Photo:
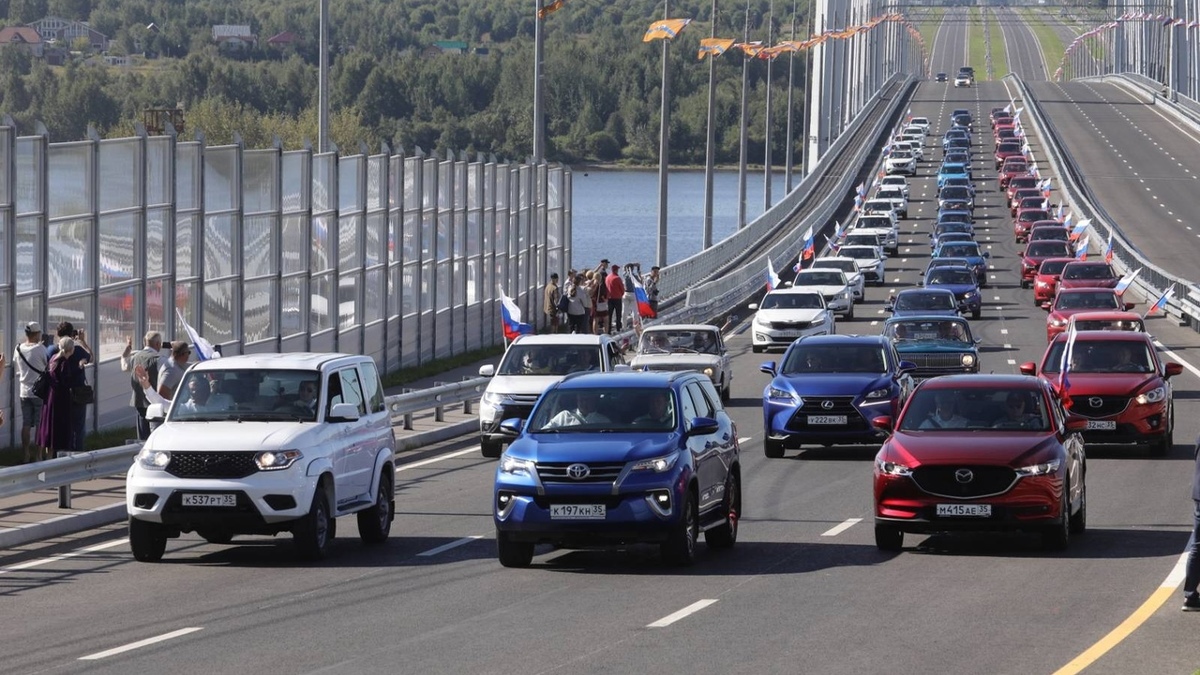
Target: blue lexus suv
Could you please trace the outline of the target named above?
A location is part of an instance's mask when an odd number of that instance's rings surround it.
[[[887,434],[872,426],[871,420],[882,415],[896,415],[914,386],[911,373],[916,364],[900,360],[891,341],[883,336],[828,335],[799,338],[787,348],[778,366],[773,361],[762,364],[760,369],[773,377],[763,392],[764,450],[767,458],[781,458],[786,449],[796,449],[806,444],[827,446],[881,443]]]
[[[707,376],[694,372],[636,372],[571,374],[544,392],[526,420],[504,419],[502,426],[517,435],[500,458],[494,479],[493,508],[499,562],[506,567],[525,567],[531,563],[536,543],[547,543],[566,548],[592,548],[640,543],[658,543],[665,562],[686,566],[695,561],[697,540],[702,531],[709,548],[731,548],[736,541],[741,501],[740,451],[736,426],[723,407],[720,394]]]

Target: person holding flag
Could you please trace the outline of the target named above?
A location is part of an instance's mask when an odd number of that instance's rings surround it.
[[[1165,308],[1173,294],[1175,289],[1173,284],[1149,307],[1143,318],[1147,318],[1157,312],[1163,312],[1165,315]]]
[[[177,317],[183,327],[191,342],[198,360],[202,361],[220,357],[220,352],[208,341],[199,335],[199,333],[187,322],[179,308],[176,308]]]
[[[1138,269],[1121,277],[1114,289],[1117,296],[1121,297],[1141,271],[1141,268]]]
[[[530,334],[534,332],[532,325],[522,322],[522,311],[512,298],[508,297],[498,285],[501,304],[501,313],[503,334],[506,340],[511,341],[523,334]]]
[[[647,318],[651,319],[656,318],[656,312],[651,305],[645,288],[638,274],[630,274],[630,280],[632,283],[632,289],[637,309],[636,315],[640,318]]]

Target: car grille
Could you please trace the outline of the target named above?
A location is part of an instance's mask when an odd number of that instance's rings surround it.
[[[198,478],[233,479],[246,477],[259,471],[253,459],[257,453],[252,451],[226,452],[177,452],[171,452],[171,459],[165,470],[169,474],[181,478]]]
[[[829,430],[841,432],[846,431],[866,430],[869,425],[853,404],[854,397],[844,396],[802,396],[803,404],[799,406],[786,426],[789,431],[814,431]],[[847,422],[846,426],[817,424],[808,425],[808,415],[847,415]]]
[[[540,396],[540,394],[505,394],[508,400],[519,405],[522,404],[531,408],[536,403]]]
[[[913,470],[912,477],[914,481],[921,490],[932,495],[956,499],[970,499],[997,495],[1008,491],[1016,481],[1015,471],[1009,467],[997,466],[979,466],[939,465],[919,467]],[[967,482],[960,482],[958,473],[965,470],[970,472],[971,480]]]
[[[962,367],[962,354],[936,354],[903,352],[902,358],[915,364],[919,368],[958,369]]]
[[[539,476],[543,484],[557,483],[568,484],[613,483],[625,467],[625,462],[607,463],[565,462],[540,462],[535,465]],[[568,468],[581,463],[589,469],[588,475],[581,479],[574,479],[568,475]]]
[[[806,329],[811,326],[811,322],[797,321],[775,321],[771,323],[771,328],[779,330],[787,330]]]
[[[1130,402],[1130,398],[1119,396],[1073,396],[1072,401],[1071,413],[1092,418],[1101,418],[1119,414],[1127,408]]]

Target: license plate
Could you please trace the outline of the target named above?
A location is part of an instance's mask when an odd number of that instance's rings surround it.
[[[227,493],[213,494],[192,494],[186,493],[182,495],[182,506],[209,507],[235,507],[237,503],[236,495]]]
[[[843,415],[809,415],[807,419],[809,425],[843,425],[847,424],[847,416]]]
[[[594,520],[603,520],[606,516],[606,505],[602,504],[558,504],[550,506],[550,515],[552,519],[571,519]]]
[[[936,507],[936,515],[940,517],[991,517],[992,511],[990,504],[938,504]]]
[[[1086,424],[1086,430],[1104,430],[1111,431],[1116,429],[1116,423],[1112,420],[1088,420]]]
[[[778,337],[784,339],[795,339],[801,337],[802,333],[798,332],[784,332],[778,334]]]

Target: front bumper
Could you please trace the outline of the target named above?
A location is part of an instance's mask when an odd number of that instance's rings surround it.
[[[810,335],[822,335],[829,334],[831,326],[827,323],[823,323],[818,327],[812,326],[802,329],[776,329],[764,327],[754,323],[751,328],[752,338],[752,343],[755,347],[766,348],[785,348],[797,339]]]
[[[1017,531],[1025,529],[1038,529],[1060,522],[1063,479],[1059,476],[1030,477],[1018,479],[1007,491],[993,496],[969,499],[957,499],[934,495],[921,490],[911,478],[905,477],[882,476],[876,472],[875,481],[875,523],[897,527],[907,533],[931,533],[953,531]],[[940,516],[936,514],[938,504],[989,504],[993,514],[989,517],[958,517]]]
[[[126,496],[127,513],[132,517],[140,520],[174,526],[188,532],[197,527],[214,526],[236,533],[255,533],[280,530],[275,525],[302,518],[309,511],[318,477],[305,475],[305,466],[299,465],[277,471],[257,472],[244,479],[213,479],[179,478],[165,472],[146,470],[135,464],[127,473]],[[183,494],[235,495],[236,506],[182,506]]]
[[[896,404],[888,399],[884,399],[875,404],[855,404],[852,409],[841,406],[830,412],[846,416],[846,423],[836,425],[808,424],[808,416],[826,412],[822,410],[808,410],[792,405],[768,403],[764,406],[764,420],[765,436],[773,441],[782,442],[784,449],[796,449],[804,445],[877,445],[887,438],[887,433],[873,427],[869,421],[874,417],[892,414]]]
[[[685,482],[677,480],[655,489],[671,493],[670,507],[665,510],[652,504],[654,494],[649,490],[639,490],[613,495],[605,493],[590,494],[577,492],[540,495],[529,494],[524,486],[497,484],[493,492],[493,517],[497,531],[505,533],[512,541],[534,543],[549,543],[570,548],[586,548],[637,543],[665,542],[680,521],[682,494],[678,487]],[[563,504],[605,504],[605,515],[602,520],[551,518],[551,506]],[[508,502],[504,508],[499,507],[501,495],[508,493]]]

